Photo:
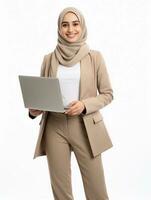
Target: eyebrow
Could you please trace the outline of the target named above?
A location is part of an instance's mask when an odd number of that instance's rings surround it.
[[[63,21],[62,24],[65,23],[70,23],[67,21]],[[76,21],[71,21],[74,22],[81,22],[78,20],[74,20]]]

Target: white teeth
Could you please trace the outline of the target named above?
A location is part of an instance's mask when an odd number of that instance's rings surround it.
[[[67,35],[67,37],[72,39],[73,37],[74,39],[75,35]]]

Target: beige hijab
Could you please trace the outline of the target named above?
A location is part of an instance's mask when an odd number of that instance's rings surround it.
[[[89,52],[90,51],[88,46],[85,42],[87,38],[87,29],[86,27],[84,18],[80,11],[73,7],[67,7],[69,8],[65,8],[60,14],[58,20],[58,43],[55,50],[54,51],[52,57],[52,62],[56,63],[57,61],[61,64],[69,67],[75,64],[80,61],[83,57],[87,55]],[[60,33],[60,30],[63,19],[65,14],[69,12],[73,12],[77,17],[79,19],[82,30],[82,32],[79,38],[76,42],[73,42],[71,43],[65,40]],[[51,63],[52,65],[54,64],[52,63]]]

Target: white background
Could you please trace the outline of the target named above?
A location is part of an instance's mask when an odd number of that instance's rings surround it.
[[[1,71],[0,82],[1,121],[0,142],[0,200],[46,200],[53,199],[48,172],[46,157],[40,157],[34,160],[33,159],[34,150],[38,135],[40,116],[32,121],[28,116],[28,111],[24,108],[18,78],[18,74],[33,75],[39,75],[41,63],[44,55],[54,50],[57,43],[57,18],[62,9],[68,6],[74,6],[82,11],[86,21],[88,29],[88,38],[87,42],[91,49],[98,49],[104,56],[114,92],[114,99],[111,104],[101,110],[103,114],[105,122],[114,146],[113,148],[103,153],[103,161],[107,187],[110,200],[149,200],[151,197],[151,192],[150,188],[151,182],[151,141],[150,132],[151,112],[150,103],[151,99],[150,90],[150,68],[151,63],[149,57],[151,50],[151,39],[150,16],[151,4],[150,0],[101,0],[97,1],[65,0],[60,1],[46,0],[0,0],[0,67]],[[74,154],[72,154],[72,175],[73,191],[75,200],[84,200],[85,198],[81,176]]]

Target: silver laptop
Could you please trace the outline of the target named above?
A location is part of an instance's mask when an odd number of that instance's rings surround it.
[[[61,112],[66,112],[64,111],[68,108],[64,108],[63,103],[59,81],[57,78],[43,77],[31,76],[27,76],[19,75],[19,79],[22,93],[24,104],[25,107],[28,108],[40,110],[44,111]]]

